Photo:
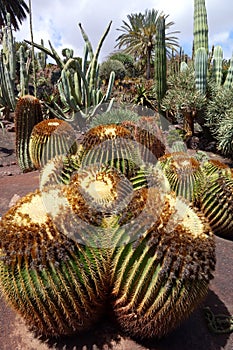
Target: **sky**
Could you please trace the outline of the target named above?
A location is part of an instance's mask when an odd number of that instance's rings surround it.
[[[184,52],[191,55],[193,36],[193,22],[194,0],[115,0],[65,0],[58,0],[54,1],[44,0],[32,0],[33,26],[33,30],[34,42],[39,44],[42,38],[46,47],[49,47],[48,41],[49,39],[60,55],[63,48],[72,48],[76,56],[83,56],[84,41],[82,37],[78,23],[81,23],[92,44],[93,50],[95,50],[99,41],[110,21],[112,21],[111,29],[106,38],[103,46],[101,50],[100,61],[106,60],[108,55],[116,51],[116,38],[122,33],[118,30],[123,24],[123,20],[127,21],[127,15],[141,12],[144,13],[146,9],[154,9],[160,11],[169,16],[167,20],[172,21],[175,23],[170,30],[181,32],[176,34],[179,44],[184,48]],[[205,0],[206,5],[209,31],[209,49],[214,45],[221,45],[223,49],[224,58],[228,59],[232,57],[233,51],[233,4],[232,0]],[[21,26],[20,31],[13,33],[17,41],[30,40],[30,35],[29,20],[25,20]]]

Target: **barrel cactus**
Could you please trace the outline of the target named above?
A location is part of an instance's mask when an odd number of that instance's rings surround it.
[[[82,166],[98,163],[101,164],[107,164],[114,167],[119,170],[128,177],[133,176],[142,163],[139,147],[139,144],[134,140],[133,136],[129,130],[121,125],[110,124],[108,125],[101,125],[91,128],[84,136],[81,145],[83,151]]]
[[[211,228],[215,235],[226,239],[233,240],[233,216],[232,211],[233,189],[233,170],[231,169],[225,164],[219,161],[209,160],[202,165],[202,169],[204,174],[205,181],[205,185],[202,194],[200,198],[200,208],[209,221]]]
[[[141,338],[162,337],[176,327],[195,309],[207,294],[209,284],[215,265],[215,251],[214,236],[204,215],[170,190],[167,180],[159,166],[138,161],[139,154],[130,131],[121,126],[111,125],[98,127],[87,132],[77,154],[65,156],[59,155],[50,160],[42,170],[40,190],[25,196],[5,214],[0,222],[0,287],[6,298],[25,319],[28,325],[39,333],[47,336],[77,333],[91,327],[110,308],[118,323],[127,334]],[[133,162],[124,163],[130,155]],[[116,146],[117,152],[109,152]]]
[[[185,152],[173,152],[175,153],[166,154],[160,158],[158,163],[161,167],[163,169],[164,173],[168,180],[172,190],[175,191],[177,196],[181,196],[191,202],[196,203],[196,202],[201,194],[203,183],[203,175],[202,170],[200,164],[197,159],[189,155]]]
[[[134,242],[119,248],[114,253],[112,267],[112,303],[115,316],[122,328],[127,334],[141,339],[155,337],[160,338],[176,327],[185,319],[207,294],[209,281],[212,277],[212,272],[215,266],[214,245],[214,240],[208,224],[203,215],[186,204],[182,199],[178,199],[172,194],[168,194],[163,197],[157,188],[145,189],[140,190],[137,202],[132,210],[135,217],[137,211],[141,212],[145,198],[150,195],[153,199],[147,207],[147,213],[144,217],[146,222],[149,215],[154,215],[154,222],[151,227],[144,231]],[[141,227],[145,224],[142,219]]]
[[[34,126],[43,120],[42,111],[40,101],[35,97],[30,95],[26,95],[19,98],[16,104],[15,113],[15,119],[16,141],[16,154],[19,166],[25,172],[34,169],[34,166],[31,160],[29,151],[29,147],[30,137]]]
[[[30,137],[29,146],[29,151],[30,157],[34,165],[34,167],[38,169],[42,167],[51,159],[55,156],[61,154],[76,153],[77,149],[76,137],[75,132],[71,125],[67,122],[62,120],[56,119],[47,119],[35,125],[33,129]]]
[[[94,259],[95,253],[90,247],[86,248],[71,240],[58,231],[51,218],[45,210],[42,194],[37,191],[24,197],[2,217],[0,225],[0,286],[3,294],[9,302],[24,318],[29,327],[37,333],[52,336],[71,334],[86,329],[98,319],[102,313],[106,297],[105,286],[100,281],[105,271],[101,271],[98,282],[98,273],[101,269],[101,257],[98,261]]]

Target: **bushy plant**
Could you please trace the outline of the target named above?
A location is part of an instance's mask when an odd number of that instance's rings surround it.
[[[135,76],[137,72],[136,68],[134,64],[134,60],[132,56],[128,54],[121,52],[115,52],[109,56],[109,59],[113,60],[117,60],[123,63],[123,64],[126,69],[126,75],[130,77],[134,77]]]
[[[113,70],[115,73],[115,79],[123,79],[126,75],[126,69],[123,63],[118,60],[112,59],[108,59],[107,61],[103,62],[100,66],[100,67],[99,73],[100,79],[108,81],[111,73]]]
[[[161,106],[164,111],[168,111],[174,118],[177,122],[177,116],[187,111],[201,109],[205,104],[205,98],[200,93],[196,91],[195,82],[195,78],[194,71],[192,66],[188,66],[187,69],[183,70],[182,72],[171,74],[168,79],[168,88],[166,93],[162,101],[162,105]]]
[[[139,118],[140,118],[138,114],[132,110],[128,108],[122,107],[117,108],[113,107],[110,111],[106,111],[106,112],[95,115],[91,122],[91,127],[93,127],[99,125],[116,124],[120,124],[125,121],[128,121],[137,122]]]

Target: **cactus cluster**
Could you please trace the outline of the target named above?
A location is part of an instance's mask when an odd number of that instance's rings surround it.
[[[87,132],[76,154],[66,156],[58,155],[46,164],[41,174],[41,189],[24,197],[1,218],[0,225],[0,287],[7,300],[25,319],[28,325],[39,334],[52,335],[67,335],[87,329],[99,320],[105,310],[111,308],[114,316],[124,331],[130,335],[145,338],[156,337],[160,338],[179,325],[205,297],[215,264],[215,252],[214,237],[206,219],[200,212],[170,190],[161,168],[140,161],[140,153],[130,130],[118,125],[105,125],[96,127]]]

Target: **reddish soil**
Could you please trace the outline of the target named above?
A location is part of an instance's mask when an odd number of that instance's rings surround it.
[[[216,237],[216,249],[217,263],[214,278],[210,284],[209,292],[207,297],[203,303],[191,316],[188,320],[181,324],[179,328],[169,335],[160,341],[152,340],[149,342],[142,342],[131,339],[125,336],[122,330],[121,330],[109,320],[104,320],[87,333],[68,338],[52,339],[47,340],[36,338],[26,327],[21,317],[5,303],[4,299],[0,297],[0,350],[37,350],[58,349],[96,350],[101,349],[106,350],[110,349],[115,350],[223,350],[233,350],[233,333],[229,334],[214,334],[208,329],[206,320],[204,316],[204,307],[208,306],[216,314],[233,315],[233,275],[232,271],[233,261],[233,242]],[[9,203],[14,195],[13,201],[18,196],[22,196],[39,187],[39,171],[23,174],[17,165],[14,150],[14,133],[8,133],[4,136],[0,132],[0,215],[2,215],[9,209]]]

